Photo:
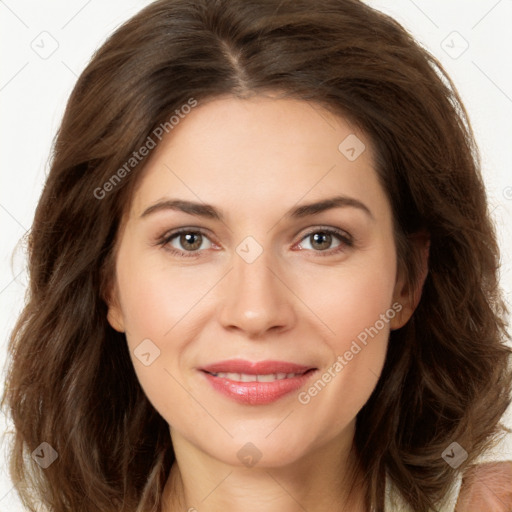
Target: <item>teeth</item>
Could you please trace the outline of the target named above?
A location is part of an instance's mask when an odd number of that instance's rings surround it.
[[[256,375],[243,374],[239,374],[238,377],[239,377],[238,381],[243,382],[254,382],[258,380],[258,376]]]
[[[267,375],[261,375],[255,376],[258,382],[271,382],[277,379],[281,379],[287,376],[284,374],[277,374],[277,376],[275,375],[269,374]],[[284,375],[284,377],[279,376],[281,375]]]
[[[295,377],[302,374],[288,373],[289,374],[284,373],[257,375],[244,374],[225,372],[220,372],[212,374],[218,377],[225,378],[233,381],[242,382],[272,382],[276,380],[283,380],[283,379]]]

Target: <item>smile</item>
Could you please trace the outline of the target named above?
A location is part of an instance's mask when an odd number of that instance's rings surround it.
[[[247,405],[264,405],[272,403],[302,387],[312,374],[316,372],[316,368],[285,362],[273,361],[251,362],[240,360],[231,360],[213,364],[199,369],[214,390],[236,402]]]

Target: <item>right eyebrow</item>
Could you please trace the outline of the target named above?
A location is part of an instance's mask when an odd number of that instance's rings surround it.
[[[224,218],[223,214],[214,207],[208,204],[189,201],[176,199],[165,199],[167,200],[160,201],[146,208],[140,217],[145,217],[153,213],[165,210],[172,210],[181,211],[192,215],[205,217],[216,220],[223,220]]]

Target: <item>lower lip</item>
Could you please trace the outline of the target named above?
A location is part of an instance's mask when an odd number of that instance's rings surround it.
[[[302,387],[315,371],[310,370],[305,373],[295,377],[277,380],[270,382],[240,382],[218,377],[206,372],[202,372],[215,390],[232,399],[239,403],[250,405],[262,405],[269,404],[297,390]]]

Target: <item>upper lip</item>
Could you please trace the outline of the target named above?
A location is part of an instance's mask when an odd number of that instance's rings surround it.
[[[254,362],[238,359],[233,359],[213,363],[199,368],[201,370],[210,373],[240,373],[252,375],[259,375],[283,373],[291,373],[302,374],[314,367],[306,366],[290,362],[269,360]]]

